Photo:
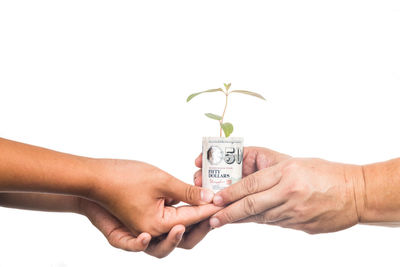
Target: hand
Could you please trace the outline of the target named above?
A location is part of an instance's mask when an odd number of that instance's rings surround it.
[[[270,167],[284,160],[290,158],[290,156],[283,154],[277,152],[266,148],[258,147],[245,147],[243,157],[243,169],[242,173],[244,177],[249,175],[259,170]],[[202,169],[199,169],[194,175],[194,185],[202,187]],[[195,164],[198,168],[202,168],[202,154],[201,154],[195,159]]]
[[[243,164],[243,175],[246,176],[257,171],[274,165],[281,161],[291,158],[284,154],[279,153],[265,148],[257,147],[244,147]],[[204,221],[199,228],[200,229],[196,229],[197,234],[196,237],[193,233],[192,239],[190,244],[190,248],[194,247],[197,243],[201,241],[210,230],[212,229],[209,223],[209,220]],[[202,170],[200,169],[194,175],[194,181],[195,185],[201,187],[202,185]],[[195,165],[201,169],[202,166],[202,153],[195,159]]]
[[[142,162],[123,160],[111,160],[103,159],[97,161],[97,179],[93,186],[92,190],[86,198],[92,199],[98,203],[117,218],[134,236],[139,236],[140,233],[148,233],[152,236],[158,236],[171,231],[173,227],[179,225],[188,226],[199,222],[209,217],[221,209],[213,204],[203,205],[211,202],[214,194],[208,190],[202,189],[186,184],[156,167],[150,165]],[[166,204],[179,202],[183,201],[187,203],[200,206],[186,206],[175,208]]]
[[[175,226],[181,224],[185,226],[197,223],[207,218],[220,209],[212,204],[202,205],[212,202],[213,192],[186,184],[157,168],[142,162],[123,160],[95,159],[67,154],[16,142],[0,138],[0,190],[4,192],[31,192],[70,195],[85,198],[96,202],[117,218],[136,236],[145,231],[154,237],[170,231]],[[165,204],[180,202],[203,206],[174,208]]]
[[[120,221],[106,210],[97,204],[91,201],[80,198],[78,200],[78,213],[86,216],[91,221],[93,225],[101,231],[111,245],[120,249],[136,252],[143,251],[148,254],[160,258],[165,257],[179,245],[179,247],[189,249],[199,242],[207,233],[210,229],[208,220],[204,221],[195,227],[185,233],[185,227],[182,225],[175,225],[165,237],[152,239],[151,235],[147,233],[142,233],[138,236],[134,236]]]
[[[329,162],[319,159],[310,159],[288,158],[268,168],[263,169],[251,174],[237,183],[217,193],[214,198],[214,204],[222,206],[233,203],[211,217],[210,222],[211,227],[218,227],[230,222],[254,222],[274,225],[301,230],[312,234],[316,233],[331,232],[341,230],[357,224],[359,219],[355,197],[356,192],[360,190],[356,186],[362,184],[359,179],[363,179],[362,167]]]

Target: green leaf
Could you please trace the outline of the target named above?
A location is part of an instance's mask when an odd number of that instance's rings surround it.
[[[231,85],[231,83],[226,84],[225,82],[224,85],[227,91],[230,89]]]
[[[205,113],[205,117],[206,116],[209,118],[220,121],[221,119],[222,121],[222,117],[218,115],[211,113]]]
[[[225,136],[225,137],[229,137],[232,134],[233,130],[233,125],[231,123],[227,122],[222,124],[221,123],[221,128],[223,129]]]
[[[260,99],[265,100],[266,100],[263,96],[257,93],[249,91],[243,90],[234,90],[232,91],[231,92],[231,93],[235,92],[236,93],[246,94],[249,95],[260,98]]]
[[[191,99],[200,94],[212,92],[216,92],[219,91],[223,92],[224,91],[220,88],[216,89],[211,89],[199,92],[189,95],[186,101],[189,102]]]

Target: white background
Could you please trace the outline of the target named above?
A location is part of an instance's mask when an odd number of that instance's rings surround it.
[[[265,102],[246,96],[233,95],[226,118],[235,125],[234,136],[244,136],[246,145],[264,146],[296,156],[317,157],[348,163],[362,164],[386,160],[400,155],[400,92],[400,1],[394,1],[173,1],[15,1],[0,1],[0,136],[79,155],[135,159],[150,162],[191,184],[195,169],[193,162],[201,149],[201,136],[218,135],[218,125],[204,117],[203,112],[221,113],[224,99],[222,94],[202,95],[188,104],[184,101],[191,92],[223,86],[223,82],[232,82],[232,89],[250,89],[261,93],[269,100]],[[359,226],[337,233],[311,236],[301,232],[256,224],[230,225],[214,231],[192,251],[176,250],[167,258],[159,260],[142,253],[130,253],[112,248],[87,219],[79,215],[22,211],[0,208],[0,266],[161,266],[351,266],[398,266],[398,243],[400,239],[400,229],[368,226]]]

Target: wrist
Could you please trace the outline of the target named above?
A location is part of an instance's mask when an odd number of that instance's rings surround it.
[[[389,160],[389,161],[371,164],[364,166],[365,194],[365,208],[362,222],[365,223],[388,222],[400,222],[400,211],[399,207],[400,201],[400,197],[399,193],[400,189],[400,158]]]
[[[354,212],[357,219],[357,223],[361,223],[364,219],[365,207],[365,187],[364,168],[363,166],[355,165],[345,165],[345,178],[350,188],[350,195],[352,200],[354,204]]]
[[[89,164],[90,174],[87,179],[84,186],[85,190],[79,195],[83,198],[82,203],[94,201],[99,201],[103,198],[105,193],[110,189],[110,186],[108,177],[113,174],[112,169],[110,171],[110,162],[114,162],[116,160],[104,159],[91,159],[91,161]]]
[[[85,198],[90,198],[91,193],[98,183],[99,176],[98,165],[98,160],[91,158],[80,157],[76,160],[76,164],[71,168],[73,168],[69,174],[69,180],[68,182],[64,182],[65,188],[61,190],[61,193],[66,193],[74,196],[78,199]],[[63,179],[65,181],[68,179]]]

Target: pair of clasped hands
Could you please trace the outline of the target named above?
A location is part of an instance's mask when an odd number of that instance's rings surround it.
[[[102,209],[104,219],[108,209],[120,219],[120,224],[110,217],[109,221],[114,223],[118,230],[106,235],[113,246],[134,251],[143,251],[157,257],[165,257],[176,247],[191,249],[206,236],[210,230],[229,223],[256,222],[296,229],[311,233],[329,232],[343,229],[355,225],[358,221],[353,194],[353,189],[345,179],[344,173],[356,174],[360,171],[358,166],[338,164],[316,159],[298,159],[264,148],[247,146],[244,150],[243,167],[243,180],[214,195],[212,191],[202,188],[202,172],[200,168],[194,175],[194,183],[196,187],[184,183],[160,169],[141,162],[125,161],[113,161],[109,174],[112,178],[106,187],[113,188],[110,198],[104,202],[106,210],[96,206],[98,210]],[[194,162],[197,167],[202,168],[202,157],[200,154]],[[176,208],[171,206],[181,201],[185,202],[193,206],[183,206]],[[83,211],[94,204],[85,201]],[[151,236],[156,236],[150,243],[142,241],[150,240]],[[328,189],[333,192],[326,193]]]
[[[314,158],[294,158],[265,148],[255,147],[245,147],[243,159],[243,180],[215,194],[202,187],[201,169],[194,174],[194,186],[185,183],[165,172],[147,163],[125,160],[85,158],[19,143],[0,138],[0,205],[5,207],[51,211],[75,212],[86,216],[105,236],[112,246],[129,251],[142,251],[159,258],[164,257],[177,247],[192,249],[212,229],[231,223],[255,222],[300,230],[310,233],[332,232],[348,228],[360,222],[400,221],[400,189],[398,175],[400,168],[400,160],[394,160],[383,163],[362,166],[336,163]],[[194,162],[197,167],[202,168],[201,154]],[[176,207],[181,201],[190,205]]]

